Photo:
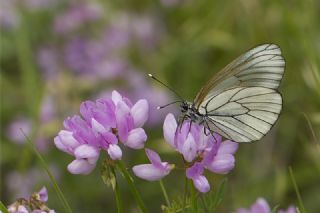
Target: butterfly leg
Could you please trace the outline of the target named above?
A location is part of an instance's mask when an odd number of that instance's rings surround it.
[[[204,128],[204,134],[208,136],[210,133],[213,138],[216,144],[217,143],[218,143],[217,139],[215,138],[214,133],[209,127],[209,126],[208,122],[205,118],[204,121],[206,124],[206,126]],[[209,131],[209,134],[206,134],[206,129],[210,130]]]
[[[191,131],[191,127],[193,122],[190,118],[189,127],[189,133]]]
[[[176,129],[179,129],[180,133],[182,128],[183,122],[187,119],[187,115],[186,114],[182,116],[180,116],[180,118],[178,120],[178,128]]]

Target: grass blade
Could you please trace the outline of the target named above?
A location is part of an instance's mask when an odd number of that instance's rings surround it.
[[[45,161],[34,145],[21,128],[20,130],[26,139],[27,142],[34,152],[38,158],[43,168],[46,172],[57,194],[59,198],[63,204],[66,213],[72,213],[72,210],[63,194],[56,181],[54,177],[50,171]]]
[[[159,181],[161,189],[165,199],[167,205],[170,209],[171,204],[170,206],[170,201],[165,187],[162,180]]]
[[[293,184],[296,194],[298,199],[299,205],[301,212],[302,213],[306,213],[306,211],[303,203],[302,198],[297,185],[296,181],[294,177],[293,171],[291,167],[289,167],[289,171],[291,180]]]

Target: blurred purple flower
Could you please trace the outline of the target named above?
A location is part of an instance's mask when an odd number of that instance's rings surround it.
[[[216,133],[212,136],[211,134],[206,135],[204,127],[197,124],[193,124],[191,125],[189,121],[185,121],[180,128],[172,114],[168,114],[165,119],[163,126],[164,138],[172,147],[183,155],[185,161],[191,164],[185,173],[189,179],[192,179],[195,186],[200,192],[206,192],[211,189],[207,180],[203,175],[203,172],[205,168],[215,173],[221,174],[225,174],[229,172],[234,168],[235,162],[234,155],[238,147],[237,143],[228,140],[222,142],[222,137]]]
[[[132,28],[132,33],[134,37],[140,45],[140,46],[143,50],[152,48],[153,47],[157,44],[160,39],[162,31],[162,28],[160,23],[158,23],[156,19],[151,16],[146,14],[146,15],[135,16],[131,19],[132,23],[130,25]]]
[[[272,213],[272,212],[269,205],[265,199],[263,198],[258,198],[255,203],[251,205],[250,209],[239,208],[236,212],[237,213]],[[278,210],[277,213],[296,213],[295,208],[294,206],[290,206],[287,210]]]
[[[72,174],[88,174],[94,169],[101,149],[106,150],[112,160],[117,160],[122,158],[122,152],[118,144],[118,140],[126,146],[135,149],[139,149],[143,148],[147,138],[145,131],[141,128],[148,118],[148,102],[145,100],[140,100],[133,105],[130,100],[122,96],[117,92],[113,90],[111,99],[98,99],[96,102],[86,101],[81,104],[80,109],[81,117],[77,115],[66,119],[64,123],[65,130],[61,130],[55,138],[54,142],[57,148],[77,158],[69,164],[68,169]]]
[[[132,36],[130,31],[130,27],[129,18],[127,15],[122,15],[120,16],[115,18],[106,29],[103,41],[107,48],[111,51],[118,51],[122,49],[127,47],[130,42]]]
[[[22,134],[21,130],[27,135],[25,136],[30,136],[32,129],[32,123],[30,119],[23,117],[17,117],[10,123],[8,128],[7,129],[7,137],[14,142],[18,144],[24,144],[26,139],[24,135]]]
[[[20,14],[19,12],[20,8],[30,10],[39,10],[51,8],[58,2],[55,0],[24,0],[20,1],[16,0],[3,0],[5,1],[1,1],[0,14],[0,27],[8,30],[13,29],[14,29],[19,25],[20,21]]]
[[[53,118],[54,119],[56,112],[56,110],[54,106],[55,104],[53,98],[50,96],[45,96],[42,101],[41,106],[41,115],[40,113],[41,122],[44,123],[50,122]]]
[[[47,202],[48,200],[48,193],[46,187],[42,187],[40,191],[37,193],[38,199],[39,200],[43,202]]]
[[[148,158],[151,163],[152,164],[145,164],[137,165],[132,168],[135,175],[141,178],[146,180],[151,181],[159,180],[170,173],[170,172],[173,168],[173,166],[166,162],[162,162],[159,155],[157,153],[150,149],[145,149]]]
[[[9,30],[14,29],[18,26],[20,21],[19,18],[20,18],[16,10],[16,2],[12,0],[8,1],[1,1],[0,14],[0,26],[1,28]]]
[[[7,137],[13,142],[17,144],[25,144],[26,140],[26,138],[24,134],[28,137],[30,137],[32,130],[33,126],[32,125],[32,121],[28,118],[20,116],[20,117],[15,118],[9,125],[6,132]],[[45,96],[42,101],[41,105],[41,109],[40,120],[41,118],[42,125],[44,125],[49,122],[54,118],[55,114],[54,104],[52,98],[49,96]],[[39,128],[35,134],[34,141],[35,144],[37,148],[40,152],[46,152],[48,149],[50,144],[48,139],[48,135],[45,133],[43,129]]]
[[[73,5],[61,14],[55,18],[54,27],[55,32],[60,34],[67,33],[77,30],[80,27],[86,23],[98,20],[102,15],[101,7],[100,6],[96,4],[91,3],[89,4],[81,4]]]
[[[148,14],[140,14],[126,13],[122,13],[112,20],[110,25],[106,31],[105,41],[108,48],[113,50],[118,49],[126,48],[130,43],[135,42],[137,43],[139,48],[143,50],[148,50],[153,48],[157,44],[160,39],[163,30],[158,20],[154,17]]]
[[[29,212],[26,206],[19,204],[15,204],[15,203],[11,205],[8,207],[8,209],[9,213],[29,213]]]
[[[37,62],[41,69],[42,70],[44,79],[49,80],[54,79],[56,76],[60,68],[59,67],[59,63],[58,54],[57,50],[52,47],[44,47],[40,49],[39,49],[37,53]]]
[[[295,206],[291,206],[293,205],[289,206],[287,210],[278,210],[278,212],[276,213],[296,213],[296,209]]]
[[[127,64],[119,58],[113,57],[115,56],[110,56],[109,51],[106,45],[101,41],[91,41],[80,38],[75,38],[67,44],[65,51],[65,61],[68,67],[73,71],[80,74],[86,74],[90,77],[98,78],[109,79],[120,76],[127,68]]]
[[[27,198],[29,195],[30,191],[40,183],[43,184],[49,183],[51,181],[45,176],[43,176],[42,171],[36,168],[32,168],[27,171],[23,173],[18,171],[13,171],[6,174],[5,181],[5,186],[7,187],[6,191],[10,192],[10,197],[19,198]],[[49,168],[56,180],[59,180],[60,176],[60,174],[58,168],[54,165],[50,165]]]

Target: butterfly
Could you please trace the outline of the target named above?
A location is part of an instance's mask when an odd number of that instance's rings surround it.
[[[277,120],[282,108],[282,97],[279,91],[277,90],[284,74],[285,65],[285,61],[278,46],[274,44],[263,44],[248,51],[237,58],[229,64],[214,76],[201,88],[193,102],[181,101],[180,107],[182,115],[179,123],[183,123],[185,119],[189,119],[191,123],[194,122],[205,126],[211,133],[216,132],[226,138],[236,142],[251,142],[259,140],[269,132]],[[148,75],[162,84],[164,84],[150,74]]]

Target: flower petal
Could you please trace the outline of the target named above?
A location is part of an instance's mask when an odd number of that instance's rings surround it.
[[[122,100],[122,96],[121,96],[119,92],[118,94],[118,92],[114,90],[112,93],[112,101],[113,101],[116,106],[120,100],[121,102]]]
[[[61,144],[62,142],[65,146],[70,148],[73,149],[80,145],[78,141],[73,137],[73,132],[64,130],[62,130],[58,133],[58,137],[60,138]]]
[[[221,154],[223,155],[219,155],[215,156],[214,160],[208,165],[207,166],[207,167],[209,170],[218,174],[226,174],[232,170],[234,168],[235,164],[235,160],[233,155],[229,154]]]
[[[174,148],[176,148],[175,145],[174,140],[177,127],[177,123],[173,115],[174,114],[169,113],[166,117],[163,126],[163,132],[165,140]]]
[[[188,134],[187,138],[184,143],[183,143],[180,151],[183,155],[185,160],[189,162],[193,161],[196,156],[197,152],[197,146],[195,141],[192,135],[193,134]]]
[[[276,213],[296,213],[296,210],[294,206],[289,206],[287,210],[280,210]]]
[[[29,213],[29,212],[25,206],[21,205],[18,205],[18,207],[16,202],[12,204],[8,207],[8,212],[11,213]]]
[[[75,149],[74,154],[77,159],[87,159],[87,161],[91,164],[95,164],[98,159],[99,155],[99,150],[96,148],[92,146],[86,144],[82,144],[84,145],[81,145]]]
[[[86,102],[82,102],[80,106],[80,111],[81,115],[85,118],[86,121],[90,122],[92,117],[93,117],[92,110],[96,107],[94,102],[90,101],[84,101]]]
[[[77,159],[73,161],[68,165],[68,171],[73,174],[88,174],[95,168],[96,164],[92,164],[87,161],[88,160],[81,159]]]
[[[43,202],[47,202],[48,198],[48,195],[46,187],[42,187],[40,191],[37,193],[39,196],[39,200]]]
[[[192,179],[193,181],[194,186],[198,189],[197,190],[203,193],[205,193],[209,191],[210,189],[210,185],[208,181],[205,176],[201,175],[197,177]]]
[[[73,152],[67,147],[62,143],[59,136],[56,136],[54,139],[54,143],[56,147],[62,151],[71,154],[69,155],[73,155]]]
[[[148,149],[146,148],[145,150],[148,158],[149,160],[152,164],[153,165],[159,169],[165,169],[165,168],[162,163],[161,160],[160,156],[154,151],[150,149]]]
[[[133,118],[134,122],[134,126],[137,127],[142,127],[147,120],[148,119],[149,107],[147,100],[143,99],[141,100],[139,100],[131,109],[131,114]]]
[[[197,161],[194,165],[186,170],[186,176],[190,179],[192,179],[203,174],[204,169],[202,164],[198,162]]]
[[[91,122],[92,130],[96,132],[96,133],[100,133],[100,134],[105,132],[109,130],[105,129],[105,127],[95,119],[93,118],[92,117]]]
[[[119,138],[121,142],[127,141],[128,135],[130,130],[129,127],[128,118],[130,111],[130,110],[126,104],[122,101],[119,101],[116,107],[116,117],[118,133]]]
[[[230,141],[231,140],[226,140],[228,141],[225,141],[221,143],[217,152],[218,156],[220,154],[235,154],[236,150],[237,152],[238,147],[238,143]]]
[[[117,139],[116,135],[112,134],[114,133],[108,132],[106,132],[102,134],[101,135],[103,139],[103,140],[100,141],[100,145],[103,149],[107,150],[108,149],[110,144],[116,144],[118,143],[118,139]]]
[[[271,210],[268,204],[265,199],[261,198],[258,198],[256,202],[257,203],[254,203],[251,207],[251,213],[270,213],[271,211]]]
[[[168,175],[171,169],[163,170],[164,169],[159,169],[153,165],[151,164],[140,164],[142,165],[137,165],[132,168],[133,171],[136,176],[149,181],[154,181],[159,180],[165,176]]]
[[[109,144],[109,147],[107,151],[109,155],[112,160],[120,160],[122,156],[122,151],[119,146],[115,144],[111,144],[110,146]]]
[[[140,128],[136,128],[136,129],[131,130],[128,135],[127,140],[128,141],[124,141],[124,144],[129,147],[135,149],[139,149],[143,148],[145,143],[147,139],[147,136],[144,130],[145,129]]]

